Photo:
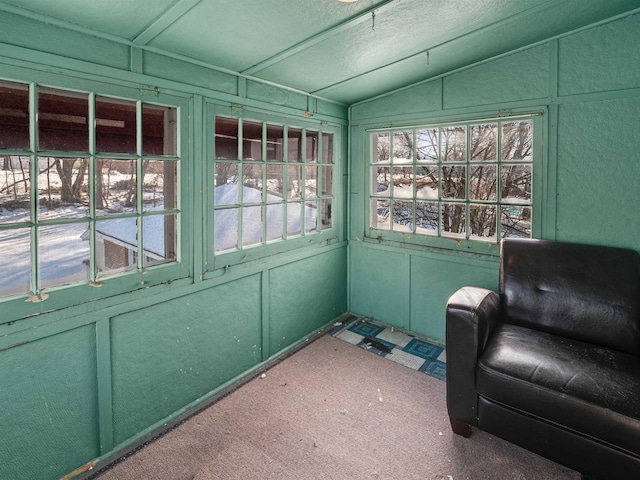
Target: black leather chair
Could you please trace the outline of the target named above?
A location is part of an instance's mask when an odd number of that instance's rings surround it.
[[[528,239],[504,239],[501,246],[499,293],[475,287],[463,287],[451,296],[446,308],[447,388],[447,406],[453,432],[468,437],[474,426],[544,456],[592,478],[603,479],[640,479],[640,255],[635,250]]]

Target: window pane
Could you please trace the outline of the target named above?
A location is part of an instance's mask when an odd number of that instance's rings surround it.
[[[438,199],[438,166],[417,166],[416,185],[416,199]]]
[[[267,160],[272,161],[283,162],[284,126],[267,125]]]
[[[482,125],[473,125],[471,128],[471,145],[470,147],[471,161],[493,161],[497,160],[497,124],[484,124]]]
[[[315,165],[311,166],[306,166],[306,194],[305,192],[306,198],[317,197],[318,193],[318,166]]]
[[[333,163],[333,134],[327,133],[323,133],[322,158],[322,163]]]
[[[238,164],[236,163],[216,162],[214,169],[215,184],[214,193],[214,203],[216,206],[225,205],[235,205],[239,203],[238,174]]]
[[[503,202],[527,203],[531,201],[531,187],[532,189],[531,165],[503,165],[501,169],[501,198]]]
[[[282,201],[284,194],[284,180],[283,176],[284,170],[284,165],[267,165],[266,169],[267,173],[267,202]]]
[[[38,231],[39,237],[40,287],[45,288],[66,285],[89,281],[89,261],[90,255],[89,248],[88,223],[74,224],[60,225],[41,227]]]
[[[437,235],[438,231],[438,202],[424,202],[416,201],[416,233],[431,235]]]
[[[83,217],[89,214],[88,176],[89,158],[62,158],[40,157],[38,161],[39,172],[38,179],[39,216],[41,220],[47,220],[66,217]]]
[[[305,232],[309,233],[317,231],[317,217],[318,201],[310,201],[305,203]]]
[[[461,203],[442,203],[442,222],[441,231],[444,236],[458,238],[464,238],[466,234],[465,222],[466,222],[465,204]]]
[[[322,166],[322,196],[331,196],[333,193],[333,166]]]
[[[177,207],[177,161],[144,160],[143,163],[143,207],[145,211],[150,210],[173,209]]]
[[[521,160],[532,161],[533,137],[533,121],[530,120],[507,123],[502,124],[502,139],[501,143],[502,153],[502,160],[509,161]]]
[[[466,195],[465,189],[466,177],[466,166],[451,166],[449,167],[443,166],[441,170],[442,172],[441,180],[442,196],[444,198],[449,198],[464,199]]]
[[[497,197],[496,193],[497,185],[497,166],[484,165],[476,166],[475,165],[470,167],[471,173],[470,177],[469,196],[471,200],[480,200],[495,201]]]
[[[431,128],[429,129],[421,129],[416,131],[417,151],[417,161],[422,162],[434,162],[438,160],[438,128]]]
[[[238,237],[239,233],[238,228],[239,224],[238,221],[239,209],[235,208],[230,209],[216,210],[214,213],[214,223],[215,233],[214,244],[215,252],[220,252],[228,250],[235,250],[238,246]]]
[[[242,208],[242,245],[247,246],[262,243],[262,206],[251,206]]]
[[[281,239],[283,238],[283,232],[284,212],[285,204],[282,203],[276,204],[267,205],[266,210],[267,234],[267,241],[271,241]]]
[[[389,133],[380,133],[371,135],[372,141],[372,163],[388,163],[390,160],[390,139]]]
[[[137,196],[137,183],[136,160],[96,159],[96,214],[101,215],[127,213],[135,213],[137,208],[136,202]]]
[[[393,197],[400,198],[413,198],[413,167],[393,167]]]
[[[28,85],[0,81],[0,149],[29,149],[29,127],[30,123],[29,112],[29,90]]]
[[[262,123],[251,122],[247,121],[242,123],[243,141],[243,159],[258,160],[263,160],[262,147]]]
[[[109,153],[137,154],[136,116],[136,102],[100,97],[96,97],[95,105],[96,107],[96,151],[100,152]]]
[[[390,230],[390,200],[379,200],[373,199],[371,202],[372,207],[371,208],[372,215],[371,220],[371,227],[384,230]]]
[[[320,201],[321,209],[321,230],[330,229],[332,226],[332,199],[324,199]]]
[[[298,165],[288,165],[288,199],[298,199],[302,198],[302,167]]]
[[[298,202],[288,203],[286,209],[287,207],[287,236],[289,237],[293,236],[300,235],[302,230],[302,204]]]
[[[61,91],[45,88],[40,88],[38,94],[38,150],[51,150],[89,152],[88,100],[88,94]]]
[[[0,275],[0,297],[4,297],[28,293],[31,289],[30,284],[31,271],[30,273],[31,256],[30,252],[31,236],[29,227],[10,230],[0,230],[0,251],[3,253],[0,256],[0,271],[2,271],[2,275]]]
[[[496,205],[470,205],[469,216],[470,238],[477,240],[485,240],[494,242],[497,240],[496,231]]]
[[[466,126],[452,126],[450,127],[443,127],[441,130],[441,145],[442,161],[448,161],[462,162],[466,161]]]
[[[501,238],[513,237],[516,238],[531,238],[531,207],[511,206],[506,206],[501,208]]]
[[[393,230],[407,233],[411,233],[413,231],[414,219],[413,201],[401,201],[393,200]]]
[[[302,162],[302,131],[298,129],[288,128],[288,162]]]
[[[143,155],[154,155],[177,156],[177,108],[159,106],[144,104],[142,110]]]
[[[319,138],[318,132],[306,131],[306,162],[318,162],[318,136]]]
[[[390,167],[377,167],[373,166],[375,167],[371,167],[372,179],[372,183],[371,194],[378,196],[390,196]]]
[[[177,257],[177,215],[155,215],[143,217],[143,251],[144,255],[143,262],[144,267],[148,267],[152,266],[176,261]]]
[[[234,160],[239,159],[238,146],[238,120],[233,118],[217,117],[215,119],[215,158],[220,159],[227,159]]]
[[[96,265],[98,277],[106,277],[112,275],[129,271],[136,270],[138,253],[137,249],[138,243],[138,232],[136,218],[123,218],[96,222]]]
[[[263,164],[243,164],[242,168],[243,178],[243,188],[242,192],[243,196],[243,203],[259,203],[263,201],[262,194]]]
[[[26,221],[30,221],[30,161],[29,157],[6,156],[0,158],[0,224]]]
[[[393,132],[393,163],[399,164],[412,163],[413,159],[413,132],[409,130],[405,131]]]

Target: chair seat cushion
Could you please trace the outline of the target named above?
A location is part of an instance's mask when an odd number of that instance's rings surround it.
[[[636,356],[522,327],[501,323],[492,334],[478,362],[477,381],[478,394],[492,401],[563,427],[598,439],[636,455],[640,455],[640,359]]]

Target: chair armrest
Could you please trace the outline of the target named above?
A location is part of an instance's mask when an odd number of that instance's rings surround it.
[[[447,406],[452,425],[456,422],[477,426],[476,366],[478,357],[484,349],[489,336],[499,318],[500,308],[500,298],[498,294],[486,289],[475,287],[462,287],[449,298],[446,309],[446,359],[447,365],[446,372]]]

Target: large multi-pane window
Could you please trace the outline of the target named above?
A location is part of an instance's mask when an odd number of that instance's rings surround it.
[[[482,241],[494,243],[505,237],[532,237],[533,178],[535,137],[533,116],[477,122],[463,122],[448,124],[371,132],[371,160],[369,166],[370,228],[377,231],[390,231],[436,237]]]
[[[307,237],[311,238],[333,228],[332,210],[334,198],[334,133],[317,128],[305,128],[278,123],[217,115],[214,121],[213,184],[213,250],[215,255],[246,250],[252,247]]]
[[[178,225],[180,217],[178,194],[179,148],[178,108],[85,92],[72,91],[14,82],[0,81],[0,252],[0,298],[36,293],[55,287],[78,284],[98,285],[106,278],[132,271],[145,271],[148,267],[178,262]]]

